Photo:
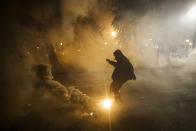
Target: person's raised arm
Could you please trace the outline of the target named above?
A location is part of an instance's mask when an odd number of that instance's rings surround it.
[[[116,67],[117,66],[117,62],[111,61],[113,60],[106,59],[107,62],[112,65]]]

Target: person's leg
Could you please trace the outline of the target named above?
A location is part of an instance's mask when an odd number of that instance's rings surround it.
[[[120,82],[114,81],[113,81],[110,86],[110,94],[114,95],[114,97],[116,101],[120,101],[120,90],[119,90],[121,86],[122,85],[118,83]]]
[[[116,86],[115,80],[114,82],[113,80],[110,86],[110,95],[114,95],[115,93],[115,87],[116,89],[115,85]]]
[[[116,90],[114,94],[115,96],[115,101],[120,102],[121,100],[120,90]]]
[[[122,82],[118,82],[114,85],[116,85],[115,88],[115,94],[114,92],[115,96],[115,100],[118,102],[121,102],[121,97],[120,90],[122,86],[124,83]]]

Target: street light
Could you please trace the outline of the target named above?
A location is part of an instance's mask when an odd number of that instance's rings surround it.
[[[196,7],[192,7],[188,12],[188,14],[189,18],[194,19],[196,19]]]
[[[192,18],[192,20],[195,24],[196,16],[196,6],[192,7],[188,12],[187,15],[191,20]],[[192,38],[193,43],[192,44],[192,48],[195,48],[196,46],[196,26],[194,23],[194,27],[193,40]],[[189,43],[189,41],[185,41],[188,43]]]
[[[112,31],[111,34],[114,38],[116,36],[116,32],[114,31]]]

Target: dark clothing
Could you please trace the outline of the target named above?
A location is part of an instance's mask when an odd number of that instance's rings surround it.
[[[112,79],[113,81],[110,86],[110,91],[115,94],[116,99],[119,99],[120,98],[120,94],[119,91],[123,84],[128,80],[136,80],[136,77],[134,73],[134,69],[133,66],[125,56],[121,53],[120,52],[120,56],[118,53],[115,57],[115,59],[118,61],[116,62],[109,60],[107,60],[110,64],[114,66],[115,68],[112,75]]]
[[[114,70],[112,76],[113,81],[117,81],[121,83],[121,82],[123,83],[127,81],[128,80],[135,80],[136,78],[135,73],[134,75],[134,70],[133,66],[125,56],[124,60],[120,60],[116,62],[112,61],[107,61],[116,68]]]

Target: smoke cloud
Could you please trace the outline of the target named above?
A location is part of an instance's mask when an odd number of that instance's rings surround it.
[[[103,68],[102,63],[104,63],[106,56],[113,54],[104,53],[105,44],[108,40],[117,41],[110,34],[113,29],[112,24],[112,20],[114,16],[112,12],[112,8],[109,1],[90,0],[80,1],[76,0],[56,1],[26,1],[22,0],[18,1],[7,2],[2,12],[5,13],[4,26],[2,28],[5,32],[1,33],[3,37],[1,45],[2,62],[1,69],[3,82],[1,84],[2,94],[1,99],[4,106],[2,108],[1,127],[7,129],[16,129],[29,130],[28,125],[33,129],[30,130],[38,130],[47,129],[45,130],[64,129],[77,129],[85,124],[78,124],[85,120],[80,117],[81,113],[87,111],[85,105],[92,103],[90,98],[79,90],[74,87],[66,87],[54,80],[52,78],[51,74],[46,75],[47,80],[43,82],[45,88],[36,88],[37,86],[38,79],[32,69],[35,65],[46,64],[52,65],[52,68],[59,67],[58,70],[65,72],[72,71],[74,68],[87,70],[92,69]],[[112,48],[116,48],[116,45],[108,42],[108,44],[113,44]],[[108,50],[114,51],[110,47]],[[53,71],[54,75],[56,73],[54,69]],[[68,79],[66,83],[69,83]]]
[[[5,25],[2,29],[1,56],[1,88],[2,112],[1,123],[3,128],[8,129],[41,130],[79,130],[108,130],[108,119],[104,113],[94,117],[86,117],[92,111],[88,104],[95,103],[89,96],[94,96],[99,97],[105,94],[105,88],[108,88],[111,80],[110,76],[112,72],[112,68],[104,62],[106,58],[112,58],[112,54],[115,49],[120,48],[133,64],[136,72],[137,80],[133,82],[129,81],[125,84],[121,91],[123,101],[122,105],[118,105],[111,114],[111,121],[112,129],[117,130],[187,130],[191,130],[195,129],[195,119],[193,115],[195,112],[195,88],[195,49],[185,52],[178,47],[183,47],[187,39],[191,40],[193,32],[193,23],[187,24],[188,21],[182,21],[181,16],[185,13],[180,9],[186,9],[183,2],[176,3],[167,1],[165,2],[154,2],[150,4],[147,2],[130,2],[133,8],[128,8],[129,2],[112,1],[108,0],[85,0],[81,1],[77,0],[31,1],[22,0],[18,1],[8,2],[3,9],[4,17],[2,21]],[[51,65],[53,70],[46,75],[42,82],[31,67],[44,64]],[[79,82],[83,81],[86,86],[80,85],[75,86],[73,80],[68,79],[67,76],[72,76],[71,78]],[[173,60],[170,55],[181,54]],[[119,2],[122,7],[113,6]],[[76,70],[79,75],[73,74]],[[78,73],[80,70],[84,75]],[[117,35],[112,35],[113,31]]]

